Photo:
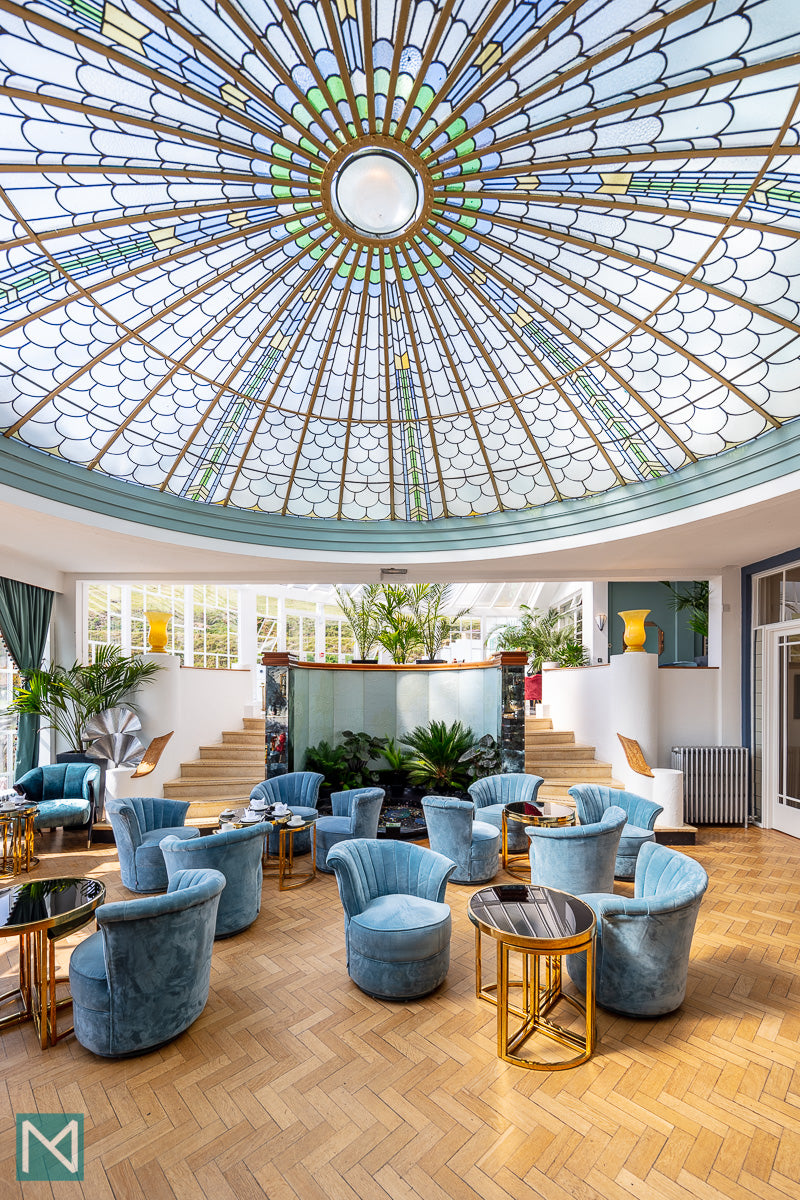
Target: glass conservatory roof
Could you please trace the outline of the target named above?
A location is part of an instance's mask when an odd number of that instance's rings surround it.
[[[0,210],[5,245],[0,275],[0,425],[6,436],[96,472],[200,503],[299,517],[418,521],[527,509],[654,479],[758,437],[799,414],[797,109],[800,80],[800,21],[787,0],[432,0],[215,0],[0,0],[3,12]]]

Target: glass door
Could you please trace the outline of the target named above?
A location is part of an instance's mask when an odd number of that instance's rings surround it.
[[[767,637],[770,680],[765,679],[765,724],[769,732],[769,763],[765,762],[764,798],[771,811],[771,825],[775,829],[800,838],[800,631],[784,629],[768,630]]]

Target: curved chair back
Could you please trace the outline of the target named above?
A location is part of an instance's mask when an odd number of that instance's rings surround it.
[[[627,823],[642,829],[653,830],[656,819],[664,809],[651,801],[634,793],[589,783],[574,785],[567,793],[575,799],[579,820],[582,825],[599,822],[607,808],[614,806],[622,808],[627,814]]]
[[[34,768],[23,775],[16,783],[15,788],[22,791],[33,804],[64,799],[75,799],[92,800],[100,778],[100,768],[97,764],[77,763],[63,763],[46,765]]]
[[[537,775],[518,773],[504,773],[478,779],[469,786],[468,791],[474,802],[476,813],[482,808],[492,805],[525,802],[534,803],[540,787],[544,779]]]
[[[167,887],[167,874],[157,835],[159,829],[166,831],[183,827],[189,802],[146,797],[130,797],[117,800],[109,799],[106,804],[106,812],[112,827],[119,857],[122,883],[133,891],[150,892],[162,890]],[[199,830],[186,830],[186,836],[197,836]]]
[[[431,849],[453,860],[457,864],[451,880],[455,883],[485,882],[495,877],[499,866],[500,833],[494,825],[474,820],[473,802],[450,797],[428,796],[422,799]]]
[[[226,886],[220,898],[216,917],[215,938],[230,936],[243,930],[254,922],[260,911],[263,879],[262,860],[265,833],[263,824],[237,828],[222,829],[219,833],[187,840],[169,834],[160,842],[169,881],[183,870],[213,869],[220,872],[226,880]]]
[[[376,839],[380,813],[385,795],[384,788],[373,787],[350,790],[332,794],[331,799],[334,817],[345,817],[350,821],[348,837]]]
[[[322,774],[304,771],[288,773],[284,775],[264,780],[255,786],[250,793],[250,799],[263,799],[267,804],[284,803],[290,808],[297,806],[316,809],[318,804],[319,788],[324,779]]]
[[[170,880],[167,894],[102,905],[95,911],[99,930],[75,948],[69,968],[74,1011],[74,1028],[78,1041],[90,1051],[103,1056],[122,1056],[142,1053],[166,1042],[190,1026],[205,1007],[208,995],[216,913],[225,878],[212,870],[180,871]]]
[[[581,897],[594,908],[598,921],[597,975],[596,999],[603,1007],[626,1015],[655,1016],[671,1012],[680,1006],[685,996],[691,945],[699,907],[708,884],[708,877],[704,868],[686,855],[655,843],[646,843],[640,850],[637,861],[633,897],[592,894]],[[585,956],[573,955],[567,960],[569,973],[578,987],[585,991]]]
[[[335,845],[329,850],[328,861],[336,876],[345,916],[345,928],[351,918],[362,912],[372,900],[385,895],[411,895],[437,902],[443,902],[447,881],[455,869],[455,865],[450,859],[412,842],[390,840],[352,839]]]
[[[556,827],[529,826],[524,829],[530,840],[531,882],[561,890],[576,896],[589,892],[613,892],[615,860],[623,828],[627,819],[625,811],[618,807],[611,807],[604,812],[599,822],[587,825]]]

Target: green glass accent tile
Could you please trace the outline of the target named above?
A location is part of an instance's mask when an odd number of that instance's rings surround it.
[[[326,84],[333,101],[337,104],[346,99],[346,91],[342,79],[337,75],[333,75],[326,78]]]
[[[291,198],[292,196],[291,188],[280,185],[274,185],[272,187],[273,196],[277,197],[282,197]]]
[[[314,109],[319,113],[327,112],[330,106],[327,99],[318,87],[312,87],[307,93],[307,99]]]
[[[286,160],[291,160],[292,156],[292,151],[288,148],[279,143],[273,143],[272,148],[272,152],[274,156]]]
[[[446,127],[446,133],[449,138],[453,139],[466,132],[467,126],[463,118],[458,118]]]

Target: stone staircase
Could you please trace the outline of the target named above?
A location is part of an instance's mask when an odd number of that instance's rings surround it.
[[[576,783],[590,782],[622,789],[623,784],[613,779],[611,772],[611,764],[595,760],[595,747],[576,743],[574,733],[570,731],[553,730],[551,718],[526,717],[525,730],[525,773],[540,775],[544,780],[539,793],[540,798],[561,801],[566,797],[569,804],[568,789]]]
[[[240,730],[222,731],[222,742],[199,747],[199,759],[182,763],[180,777],[163,784],[164,798],[190,800],[190,806],[186,820],[187,824],[200,823],[218,815],[222,809],[233,806],[238,801],[246,803],[252,788],[264,779],[265,745],[264,717],[250,718],[246,717]]]

